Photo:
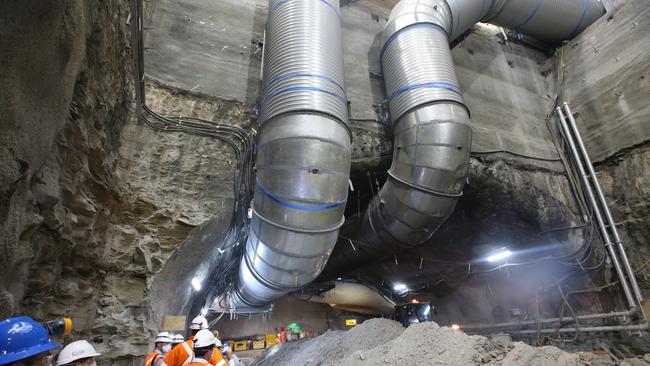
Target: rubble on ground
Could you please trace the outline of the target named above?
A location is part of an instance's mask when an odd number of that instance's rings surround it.
[[[619,364],[626,366],[650,366],[644,358],[627,359],[619,363],[610,359],[600,357],[591,353],[570,353],[553,346],[535,347],[519,342],[508,344],[499,343],[482,336],[471,335],[446,327],[441,327],[433,322],[419,323],[403,329],[399,323],[385,319],[371,319],[348,331],[331,331],[317,337],[283,344],[270,348],[251,364],[257,366],[281,366],[315,365],[359,366],[388,364],[397,365],[467,366],[474,365],[519,366],[611,366]]]

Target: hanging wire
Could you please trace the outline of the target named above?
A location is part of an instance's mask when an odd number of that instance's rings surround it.
[[[211,285],[206,294],[207,301],[229,285],[239,263],[237,260],[216,260],[222,255],[227,255],[233,258],[240,258],[245,245],[238,245],[245,242],[249,230],[248,210],[254,191],[253,185],[255,129],[249,129],[194,117],[176,116],[165,116],[153,110],[146,105],[145,90],[144,61],[144,13],[142,0],[132,0],[130,22],[132,38],[132,49],[134,61],[135,113],[139,122],[155,131],[175,133],[187,133],[199,136],[211,138],[224,143],[231,148],[235,156],[236,163],[233,170],[233,181],[234,209],[229,228],[221,242],[215,248],[214,259],[211,265],[212,269],[208,281]],[[152,10],[155,4],[155,0],[147,9]]]

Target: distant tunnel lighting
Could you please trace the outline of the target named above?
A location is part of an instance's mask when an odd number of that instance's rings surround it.
[[[485,259],[489,262],[494,262],[502,260],[511,256],[512,254],[513,253],[509,250],[504,248],[493,254],[490,255]]]
[[[457,324],[453,324],[452,323],[451,328],[456,331],[460,330],[460,326]]]
[[[417,304],[418,302],[418,300],[416,299],[412,299],[412,301],[410,301],[414,304]]]
[[[191,284],[194,290],[196,291],[200,291],[201,289],[201,284],[200,280],[196,277],[195,277],[191,280]]]
[[[343,279],[340,277],[338,277],[337,280],[340,281]]]
[[[404,284],[400,283],[395,283],[393,287],[394,291],[401,292],[406,292],[408,291],[408,287]]]

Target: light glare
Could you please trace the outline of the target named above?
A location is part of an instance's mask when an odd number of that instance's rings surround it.
[[[191,280],[191,284],[195,291],[200,291],[201,289],[201,284],[200,280],[196,277],[195,277]]]
[[[408,291],[408,287],[404,284],[400,283],[396,283],[395,285],[394,283],[393,289],[398,292],[406,292]]]
[[[502,250],[498,252],[487,257],[486,260],[489,262],[495,262],[509,257],[513,254],[512,253],[511,251],[506,249],[507,250]]]

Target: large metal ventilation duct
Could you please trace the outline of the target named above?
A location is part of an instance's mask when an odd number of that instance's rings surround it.
[[[256,190],[253,203],[251,228],[235,285],[228,297],[230,308],[235,310],[266,305],[273,300],[310,282],[322,271],[333,248],[344,219],[344,210],[347,199],[351,151],[351,136],[347,124],[347,100],[345,90],[339,6],[338,0],[270,0],[269,7],[264,62],[264,81],[261,99],[261,114],[262,126],[258,142]]]
[[[471,139],[469,112],[464,103],[462,92],[458,84],[448,43],[465,32],[478,21],[489,21],[533,36],[542,41],[555,42],[572,37],[592,23],[605,12],[599,0],[403,0],[393,8],[383,34],[383,45],[381,59],[391,120],[394,126],[394,152],[388,180],[369,206],[364,224],[364,240],[385,249],[396,245],[411,246],[425,242],[451,214],[462,191],[468,170]]]

